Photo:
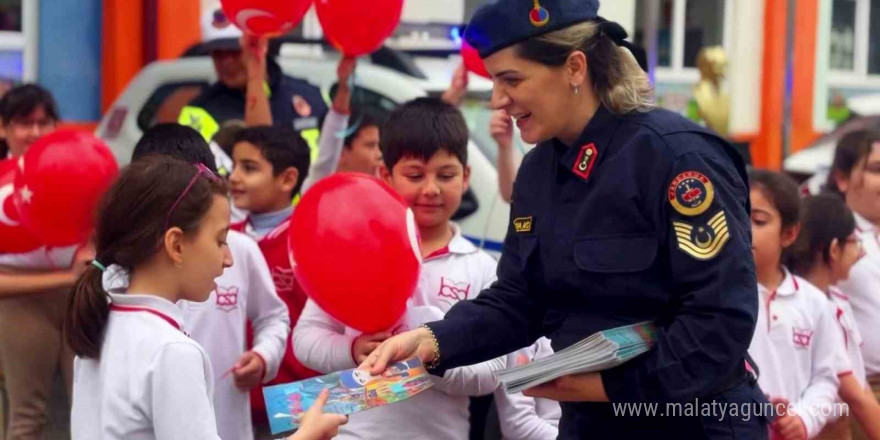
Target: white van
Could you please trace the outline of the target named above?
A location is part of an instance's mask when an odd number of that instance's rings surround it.
[[[180,109],[216,79],[212,61],[199,45],[179,59],[152,63],[144,68],[129,84],[102,119],[95,133],[111,147],[120,166],[128,163],[134,146],[146,128],[161,122],[176,122]],[[497,147],[489,134],[488,127],[490,115],[486,99],[491,91],[491,83],[471,74],[470,89],[477,98],[467,99],[462,108],[471,133],[468,152],[471,169],[471,188],[455,218],[468,238],[487,251],[498,257],[508,225],[509,206],[499,195],[496,166]],[[403,53],[384,48],[368,58],[360,59],[355,76],[356,93],[353,103],[362,107],[375,107],[389,111],[399,104],[418,97],[442,93],[448,83],[438,83],[436,71],[432,78],[424,74],[418,66],[437,66],[437,60],[417,60]],[[319,42],[287,41],[279,45],[277,59],[285,74],[306,80],[319,87],[328,100],[334,90],[339,54]],[[452,57],[445,65],[454,66],[457,61]]]

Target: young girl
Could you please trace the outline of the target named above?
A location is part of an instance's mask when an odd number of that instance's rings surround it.
[[[828,183],[829,189],[842,195],[855,218],[856,230],[862,241],[866,256],[853,266],[849,279],[838,285],[849,296],[856,323],[863,340],[861,347],[868,383],[873,389],[875,396],[880,395],[880,297],[877,293],[877,287],[880,282],[880,241],[877,236],[880,223],[880,133],[861,131],[844,135],[838,143]]]
[[[792,269],[826,294],[845,343],[848,360],[838,371],[840,382],[839,394],[871,439],[880,439],[880,405],[867,386],[863,359],[859,348],[861,337],[855,323],[847,296],[833,285],[847,279],[851,268],[863,255],[860,238],[855,232],[855,221],[851,212],[839,197],[832,195],[822,195],[806,199],[803,204],[804,210],[801,219],[801,233],[790,254],[790,260]],[[829,424],[820,436],[824,439],[851,439],[848,417],[841,417],[835,423]]]
[[[67,339],[76,354],[71,429],[73,439],[217,439],[217,427],[212,405],[213,373],[209,359],[201,347],[182,332],[182,313],[175,303],[180,300],[205,301],[216,286],[213,280],[234,263],[225,241],[229,226],[229,207],[224,182],[205,168],[163,156],[136,162],[125,170],[103,200],[96,231],[97,258],[77,282],[70,300],[65,326]],[[346,420],[343,416],[318,414],[321,405],[316,405],[311,417],[293,439],[327,438]],[[131,275],[127,289],[106,291],[104,286],[112,283],[108,275],[121,269]]]
[[[85,267],[84,262],[94,256],[91,247],[70,246],[61,248],[40,247],[26,253],[10,253],[0,242],[0,355],[9,405],[9,415],[6,436],[9,440],[41,438],[48,419],[48,402],[55,376],[60,372],[69,390],[73,356],[63,342],[61,330],[67,299],[67,292]],[[22,155],[36,139],[54,130],[59,118],[55,100],[47,90],[35,84],[24,84],[9,90],[0,101],[0,159],[12,160]],[[66,413],[56,417],[67,418]]]
[[[793,275],[781,264],[783,252],[795,242],[799,231],[800,200],[796,183],[786,176],[773,172],[757,170],[750,174],[751,194],[752,245],[759,291],[759,313],[749,353],[760,368],[759,385],[771,401],[785,408],[771,425],[771,432],[775,437],[787,440],[812,438],[818,434],[826,423],[837,396],[838,382],[835,360],[832,354],[843,350],[843,344],[824,294],[803,279]]]

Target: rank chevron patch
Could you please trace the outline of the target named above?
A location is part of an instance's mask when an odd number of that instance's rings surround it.
[[[672,222],[680,249],[692,257],[699,260],[708,260],[717,256],[729,240],[730,236],[724,211],[722,210],[716,214],[704,225],[693,225],[689,223],[676,221]]]

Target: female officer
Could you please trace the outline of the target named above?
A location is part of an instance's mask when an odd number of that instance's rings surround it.
[[[676,114],[653,109],[651,85],[625,46],[623,28],[597,17],[598,0],[499,0],[478,9],[464,36],[479,52],[494,80],[492,104],[515,117],[525,142],[540,144],[525,157],[515,183],[510,225],[498,271],[498,281],[472,301],[463,301],[451,309],[444,319],[385,341],[364,363],[376,375],[390,362],[418,354],[436,372],[493,358],[533,343],[539,337],[548,336],[556,352],[598,331],[651,319],[659,326],[656,344],[649,353],[608,371],[570,376],[532,389],[526,394],[563,401],[559,438],[644,438],[658,435],[686,439],[754,439],[767,437],[767,419],[755,414],[765,400],[743,362],[755,325],[758,305],[753,261],[750,246],[749,194],[742,162],[727,143]],[[616,414],[609,402],[660,403],[655,418],[626,413]],[[668,402],[680,403],[679,412],[692,416],[662,417]]]

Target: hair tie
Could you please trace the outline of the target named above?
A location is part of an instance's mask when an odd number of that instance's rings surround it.
[[[91,265],[99,269],[103,272],[106,271],[106,267],[96,259],[95,259],[91,261]]]

